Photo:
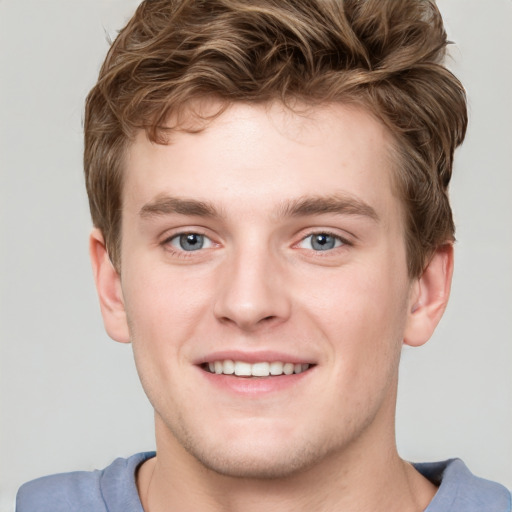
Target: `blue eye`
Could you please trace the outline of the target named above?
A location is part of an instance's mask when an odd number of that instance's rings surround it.
[[[170,245],[178,249],[189,252],[211,247],[211,240],[204,235],[196,233],[184,233],[173,237],[170,240]]]
[[[315,233],[308,236],[302,240],[299,246],[302,248],[311,249],[315,251],[327,251],[343,245],[344,242],[338,237],[331,235],[327,233]]]

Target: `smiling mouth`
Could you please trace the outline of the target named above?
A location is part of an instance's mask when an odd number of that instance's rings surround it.
[[[219,360],[217,361],[205,363],[201,365],[202,369],[210,373],[220,375],[229,375],[241,377],[268,377],[286,375],[299,374],[309,370],[314,365],[306,363],[276,362],[264,362],[250,363],[241,361],[225,360]]]

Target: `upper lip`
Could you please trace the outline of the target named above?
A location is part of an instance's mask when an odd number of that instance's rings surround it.
[[[292,363],[313,364],[317,363],[314,359],[289,353],[263,350],[257,351],[224,350],[226,351],[218,351],[210,353],[196,360],[195,364],[199,365],[211,362],[228,360],[246,362],[252,364],[262,362],[275,362]]]

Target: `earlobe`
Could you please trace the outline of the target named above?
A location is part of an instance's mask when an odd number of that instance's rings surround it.
[[[411,346],[421,346],[430,339],[446,308],[449,299],[453,270],[453,244],[447,244],[438,248],[421,276],[412,285],[407,322],[404,337],[404,343]]]
[[[97,291],[99,298],[101,311],[106,331],[111,338],[118,342],[127,343],[130,341],[129,333],[121,286],[120,276],[112,264],[107,252],[103,236],[100,230],[95,228],[91,232],[89,240],[89,250],[93,273]]]

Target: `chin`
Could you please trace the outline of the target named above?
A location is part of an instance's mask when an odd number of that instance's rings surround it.
[[[265,480],[270,479],[281,479],[293,476],[307,470],[322,458],[322,454],[312,446],[301,446],[295,449],[289,447],[278,450],[272,448],[252,447],[245,446],[243,450],[236,451],[231,446],[228,451],[221,452],[219,448],[212,450],[202,450],[198,445],[184,447],[200,464],[209,470],[221,475],[234,478],[255,479]]]
[[[283,479],[306,471],[326,457],[332,450],[328,443],[322,442],[318,436],[288,431],[284,432],[277,428],[273,430],[262,425],[257,429],[242,429],[242,435],[237,435],[232,431],[227,435],[215,435],[214,431],[195,431],[191,429],[185,429],[180,426],[171,430],[173,438],[191,457],[205,468],[220,475],[236,478],[255,479]]]

